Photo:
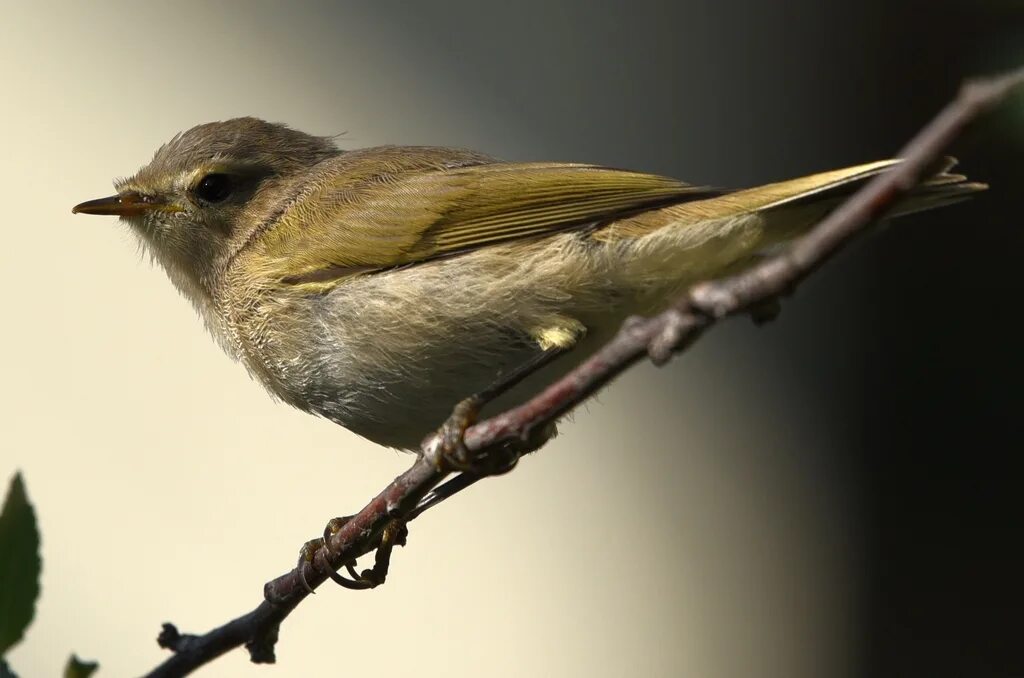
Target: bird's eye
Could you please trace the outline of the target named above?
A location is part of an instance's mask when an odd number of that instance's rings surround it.
[[[214,203],[221,202],[228,198],[231,194],[233,189],[233,183],[230,175],[219,173],[212,173],[203,177],[193,190],[196,195],[201,199],[207,202]]]

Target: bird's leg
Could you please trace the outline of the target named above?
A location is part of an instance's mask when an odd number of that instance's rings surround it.
[[[374,588],[384,583],[390,566],[390,559],[394,546],[405,546],[408,530],[404,520],[392,519],[384,527],[374,556],[375,560],[374,565],[371,569],[365,569],[361,572],[356,572],[354,560],[346,562],[345,566],[352,578],[341,585],[352,588]],[[325,542],[349,519],[343,518],[330,521],[325,532]],[[331,570],[329,574],[333,580],[340,584],[344,578]]]
[[[316,538],[306,542],[300,547],[298,561],[296,567],[299,579],[304,589],[311,594],[315,594],[315,590],[308,584],[305,574],[307,566],[313,566],[316,555],[324,545],[324,538]]]
[[[463,443],[464,433],[476,420],[482,407],[569,350],[569,347],[551,347],[506,375],[502,375],[485,390],[460,402],[441,429],[443,462],[455,466],[462,473],[430,491],[408,516],[410,520],[474,484],[485,477],[510,471],[516,464],[521,456],[540,447],[556,434],[554,425],[538,430],[527,442],[507,445],[502,455],[491,452],[497,463],[492,463],[489,468],[482,468],[471,459]]]
[[[472,464],[469,458],[469,453],[464,444],[464,437],[466,430],[478,420],[480,411],[487,402],[478,394],[474,394],[458,402],[453,409],[451,414],[442,425],[439,432],[441,437],[441,453],[438,457],[438,464],[447,464],[456,469],[465,472],[469,470]]]
[[[483,473],[478,471],[468,470],[461,473],[436,487],[423,497],[406,518],[412,520],[427,510],[437,505],[493,473]],[[531,435],[527,441],[518,441],[514,444],[510,444],[503,454],[496,455],[505,461],[505,470],[511,470],[520,457],[541,447],[556,434],[555,424],[551,424]]]
[[[441,438],[441,455],[437,458],[460,472],[481,476],[501,474],[511,470],[515,465],[521,453],[510,449],[510,454],[490,455],[494,461],[482,464],[480,459],[472,459],[464,444],[465,431],[477,421],[481,410],[485,405],[502,395],[567,351],[567,347],[554,346],[545,350],[506,374],[499,375],[498,379],[485,389],[459,402],[455,407],[452,413],[439,430]]]
[[[316,566],[331,579],[343,587],[355,590],[363,590],[373,588],[384,583],[389,569],[391,553],[395,545],[404,546],[408,532],[404,521],[393,519],[387,523],[382,532],[375,554],[375,563],[372,569],[365,569],[360,573],[355,570],[356,560],[347,561],[343,564],[350,575],[351,580],[337,573],[327,560],[327,555],[329,539],[351,519],[351,515],[332,519],[326,526],[323,537],[307,541],[300,550],[298,566],[300,580],[308,592],[314,592],[305,579],[305,565]]]
[[[409,520],[486,476],[504,473],[513,469],[521,455],[538,448],[554,435],[554,425],[532,434],[529,440],[505,445],[488,453],[486,461],[471,458],[463,443],[465,431],[477,420],[480,410],[488,403],[506,392],[568,350],[563,347],[553,347],[543,351],[510,372],[501,376],[484,390],[459,402],[440,430],[442,449],[439,459],[462,473],[429,493],[405,520]],[[305,577],[305,567],[315,566],[340,585],[352,589],[374,588],[385,581],[394,544],[404,545],[407,532],[404,523],[394,520],[385,528],[376,552],[374,567],[357,574],[354,561],[343,563],[352,578],[348,579],[335,572],[326,559],[328,541],[351,517],[332,518],[325,529],[324,536],[307,542],[301,547],[297,566],[301,583],[309,593],[314,592]]]

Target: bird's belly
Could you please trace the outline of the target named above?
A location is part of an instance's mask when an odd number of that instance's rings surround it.
[[[584,334],[584,343],[493,405],[490,410],[522,400],[580,360],[620,325],[625,313],[637,311],[632,291],[651,287],[646,275],[635,281],[621,276],[620,248],[591,243],[570,233],[547,240],[504,245],[384,273],[346,277],[324,294],[302,294],[301,290],[276,288],[241,326],[243,352],[252,369],[277,396],[298,407],[325,417],[379,444],[404,449],[417,448],[424,436],[440,427],[458,401],[483,389],[539,353],[543,343],[575,342]]]
[[[444,295],[418,295],[413,300],[394,290],[342,289],[324,295],[277,297],[266,302],[269,310],[243,323],[243,352],[250,369],[276,396],[301,409],[325,417],[378,444],[401,449],[416,449],[426,435],[440,427],[458,401],[494,383],[502,373],[526,362],[541,350],[531,337],[514,329],[516,322],[496,322],[492,310],[478,304],[475,312],[465,312],[471,307],[447,303]]]
[[[310,411],[325,417],[378,444],[401,449],[416,449],[426,435],[437,429],[449,415],[457,402],[489,386],[508,370],[527,361],[540,351],[537,347],[490,333],[478,334],[467,332],[451,343],[443,342],[400,343],[404,345],[386,360],[368,362],[352,355],[352,348],[339,350],[336,344],[323,345],[319,353],[307,357],[310,369],[306,394]]]

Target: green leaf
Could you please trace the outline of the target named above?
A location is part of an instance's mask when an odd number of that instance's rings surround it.
[[[85,661],[81,660],[74,654],[72,654],[64,671],[64,678],[89,678],[98,668],[98,663],[93,661]]]
[[[34,511],[28,500],[20,471],[12,479],[0,516],[0,656],[19,641],[33,618],[36,600],[39,593],[39,578],[41,567],[39,552],[39,536]]]

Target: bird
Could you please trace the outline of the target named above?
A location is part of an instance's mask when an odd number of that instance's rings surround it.
[[[446,419],[454,404],[548,354],[559,356],[485,407],[497,410],[525,399],[593,353],[630,315],[657,313],[696,282],[738,272],[810,228],[866,181],[901,161],[883,160],[740,190],[712,188],[653,174],[581,163],[506,162],[475,151],[431,146],[388,146],[342,150],[333,137],[309,135],[283,124],[247,117],[200,124],[174,136],[135,175],[115,181],[116,195],[77,204],[73,213],[119,216],[195,308],[218,343],[281,401],[332,421],[382,446],[411,451]],[[950,171],[955,161],[950,158],[888,215],[899,216],[957,202],[987,188]]]

